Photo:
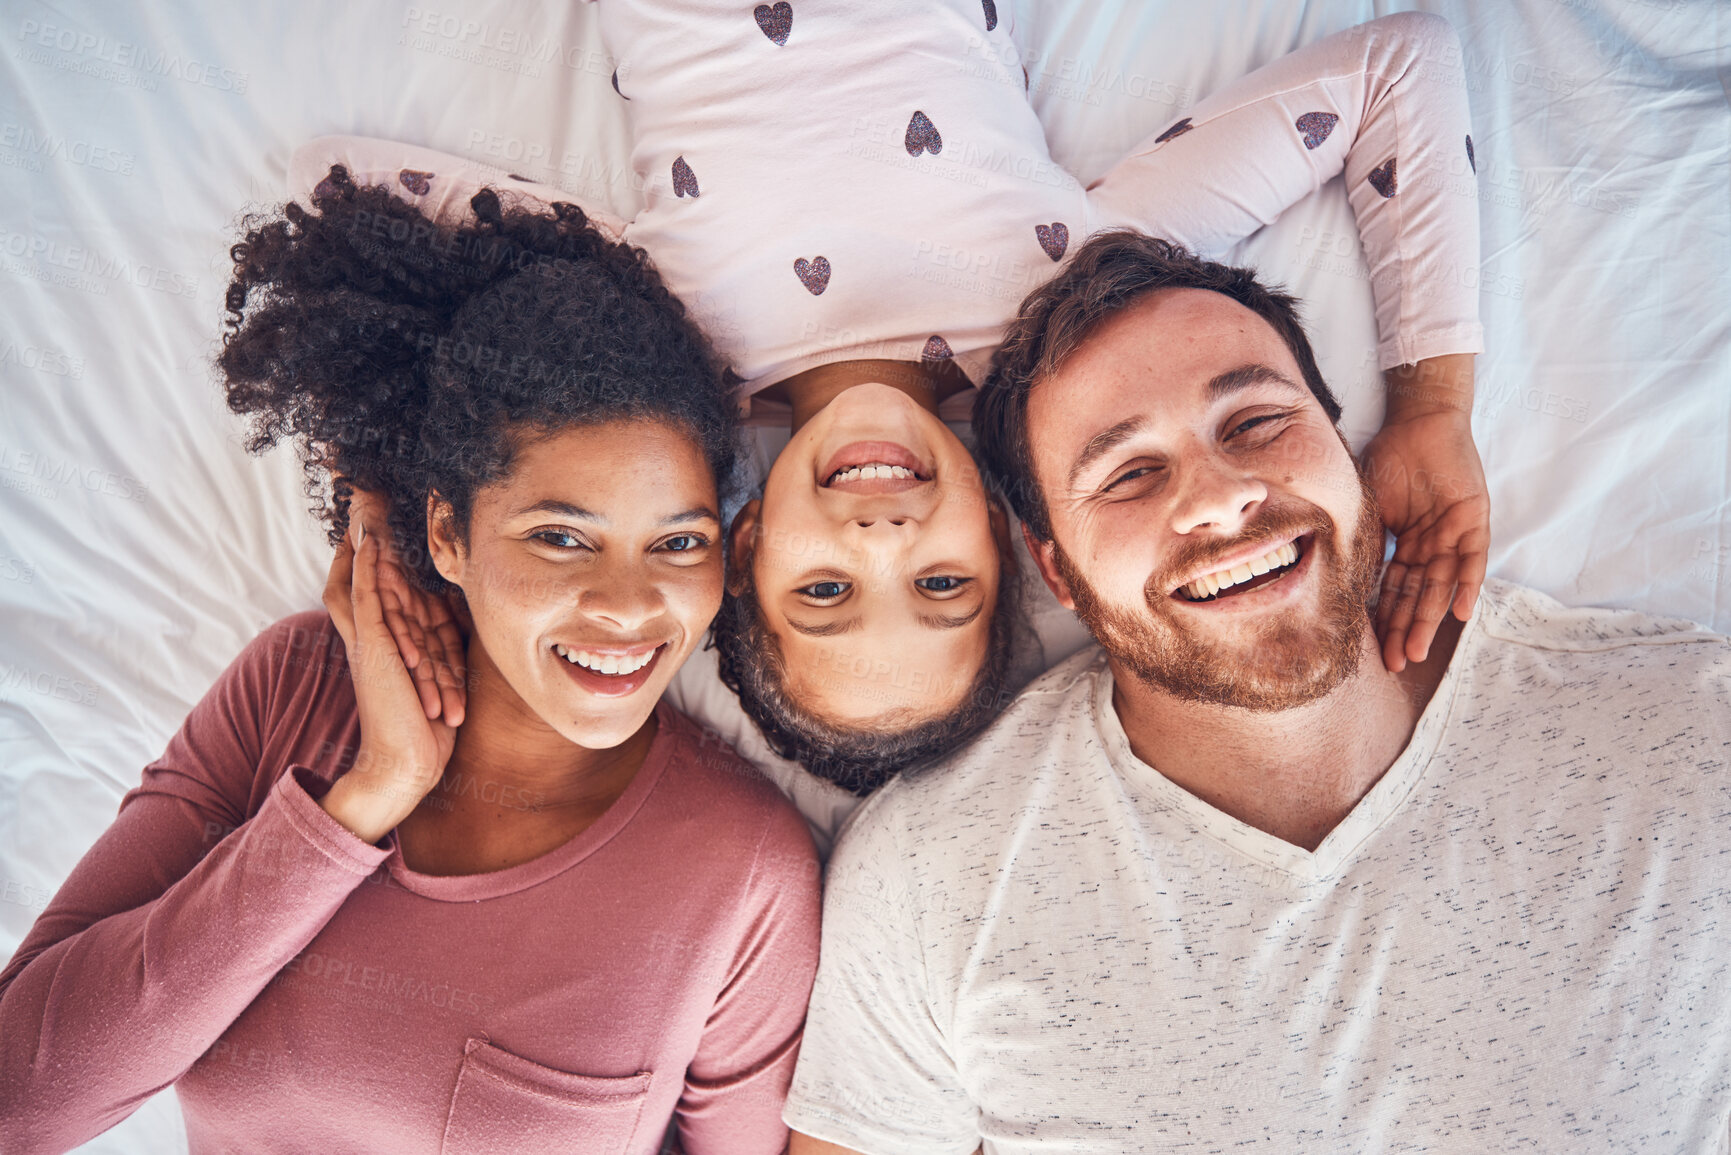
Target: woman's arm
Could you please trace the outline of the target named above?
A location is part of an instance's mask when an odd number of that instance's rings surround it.
[[[455,737],[451,727],[424,719],[384,621],[374,578],[378,551],[356,520],[359,555],[347,539],[334,559],[324,599],[342,645],[318,618],[288,619],[253,642],[214,685],[137,788],[123,800],[121,814],[75,869],[0,977],[0,1150],[63,1150],[103,1132],[184,1073],[222,1035],[286,963],[298,955],[390,851],[375,845],[439,778]],[[344,747],[359,744],[352,769],[325,791],[330,776],[293,763],[276,779],[253,816],[246,817],[267,753],[310,746],[309,727],[344,739],[318,742],[321,757],[342,759]]]
[[[123,804],[117,820],[90,849],[44,911],[0,978],[0,1148],[8,1152],[67,1149],[110,1128],[183,1073],[220,1037],[277,972],[307,944],[387,852],[362,842],[323,811],[306,789],[321,783],[308,769],[293,768],[276,782],[255,815],[244,816],[264,746],[266,709],[296,660],[319,657],[293,651],[286,622],[255,640],[219,679]]]

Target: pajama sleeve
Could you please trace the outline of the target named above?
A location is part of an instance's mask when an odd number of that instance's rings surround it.
[[[386,185],[430,218],[444,225],[457,224],[469,211],[469,201],[482,187],[494,187],[504,198],[545,207],[557,202],[577,204],[602,233],[615,242],[621,239],[627,223],[614,212],[552,186],[514,176],[452,154],[388,140],[348,136],[323,136],[308,142],[294,151],[289,164],[289,195],[307,205],[334,165],[343,165],[355,185]],[[392,222],[379,221],[379,228],[391,228]]]
[[[1088,188],[1089,230],[1127,225],[1215,258],[1336,176],[1342,176],[1365,251],[1379,334],[1379,364],[1384,369],[1445,354],[1482,352],[1478,272],[1480,240],[1476,167],[1461,42],[1445,18],[1404,11],[1320,39],[1226,85],[1150,138]]]
[[[928,948],[919,926],[919,900],[892,821],[893,811],[882,794],[864,807],[840,839],[826,876],[820,964],[807,1017],[806,1035],[784,1117],[791,1129],[871,1155],[970,1155],[979,1144],[978,1111],[962,1084],[947,1034],[951,1015],[928,969]]]
[[[273,701],[284,698],[285,622],[255,640],[216,682],[136,788],[123,799],[118,817],[76,866],[0,976],[0,1148],[10,1153],[66,1150],[112,1127],[184,1072],[220,1037],[276,973],[308,943],[389,851],[363,842],[323,811],[310,791],[321,792],[325,781],[306,767],[293,766],[272,784],[256,782]],[[263,802],[247,817],[256,790]]]

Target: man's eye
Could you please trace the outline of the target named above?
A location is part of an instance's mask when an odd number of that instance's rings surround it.
[[[825,580],[817,582],[805,587],[799,588],[795,592],[817,600],[830,600],[842,596],[851,588],[851,584],[846,582]]]
[[[678,534],[662,543],[662,548],[670,552],[688,552],[700,549],[710,544],[706,538],[697,534]]]
[[[1127,471],[1115,477],[1103,487],[1103,492],[1108,492],[1123,483],[1137,479],[1151,472],[1151,467],[1139,467]]]
[[[920,589],[933,593],[948,593],[958,591],[974,579],[967,577],[944,575],[917,578],[914,584]]]
[[[1235,437],[1264,424],[1276,420],[1285,414],[1266,414],[1251,418],[1237,425],[1228,436]]]

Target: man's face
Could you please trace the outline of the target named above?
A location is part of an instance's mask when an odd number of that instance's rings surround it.
[[[1344,442],[1304,382],[1295,359],[1271,325],[1229,297],[1205,290],[1177,289],[1152,292],[1099,326],[1056,374],[1034,387],[1027,403],[1034,469],[1050,512],[1054,542],[1030,542],[1055,593],[1082,618],[1117,664],[1151,687],[1182,699],[1263,711],[1290,709],[1328,693],[1354,672],[1370,631],[1367,604],[1381,567],[1383,535],[1380,519]]]

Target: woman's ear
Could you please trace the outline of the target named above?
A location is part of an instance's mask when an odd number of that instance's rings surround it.
[[[455,518],[452,506],[435,492],[427,498],[426,535],[431,559],[436,570],[445,580],[462,588],[466,559],[466,552],[456,534]]]
[[[729,534],[726,587],[729,594],[736,597],[743,595],[752,566],[760,524],[761,500],[753,499],[745,504],[734,519]]]

